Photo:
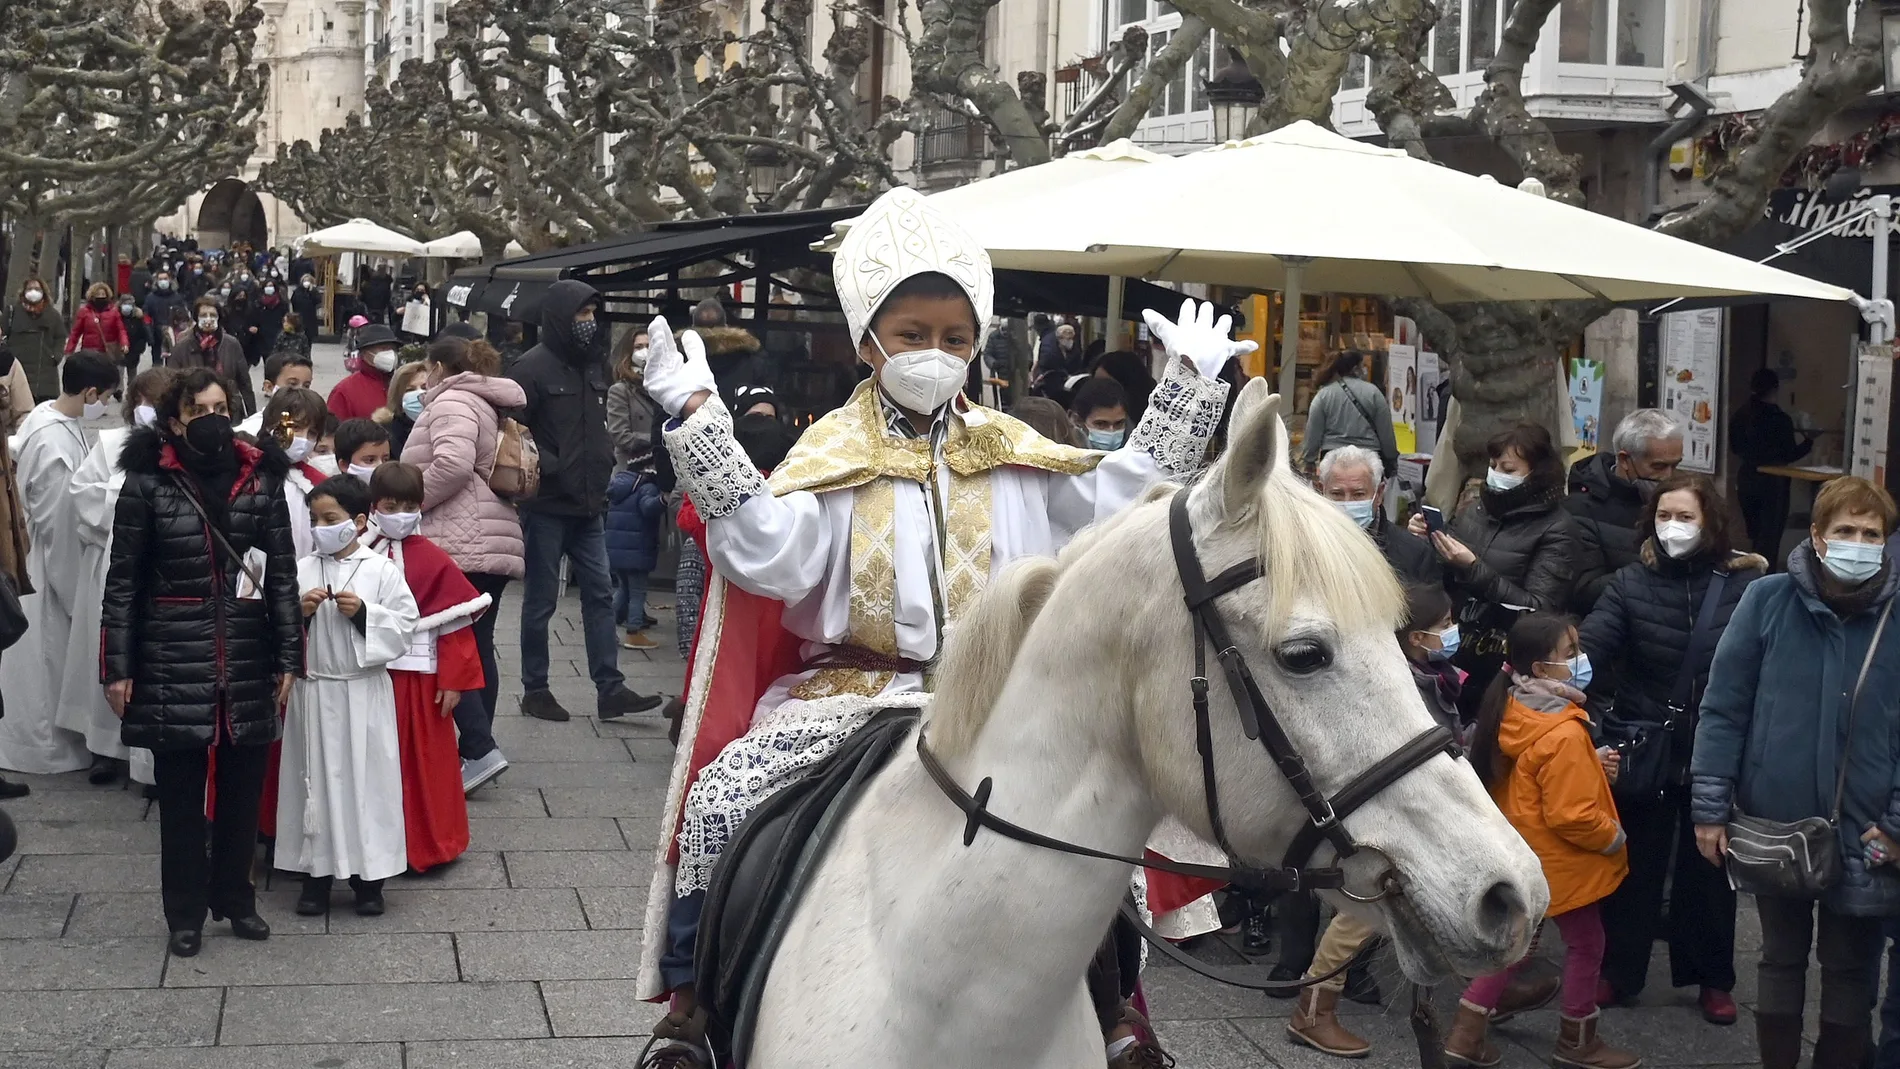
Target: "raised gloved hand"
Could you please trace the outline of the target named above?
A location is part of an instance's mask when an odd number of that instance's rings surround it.
[[[1178,322],[1171,322],[1153,309],[1144,309],[1143,316],[1151,332],[1171,357],[1180,357],[1188,363],[1204,378],[1215,378],[1231,358],[1254,351],[1258,346],[1254,341],[1234,341],[1230,336],[1232,317],[1224,314],[1215,320],[1213,303],[1184,299]]]
[[[643,377],[646,390],[660,408],[674,418],[684,419],[692,414],[704,394],[716,394],[718,387],[708,361],[703,343],[695,331],[688,330],[676,339],[664,317],[656,317],[649,326],[648,357]]]

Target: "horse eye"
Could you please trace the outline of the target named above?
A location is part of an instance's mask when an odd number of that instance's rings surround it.
[[[1275,649],[1276,658],[1283,669],[1292,675],[1310,675],[1330,666],[1332,662],[1332,652],[1324,643],[1310,639],[1288,641]]]

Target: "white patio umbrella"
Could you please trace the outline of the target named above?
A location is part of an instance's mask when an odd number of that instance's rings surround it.
[[[1224,284],[1283,291],[1292,308],[1301,289],[1428,297],[1442,302],[1598,298],[1619,302],[1668,298],[1759,294],[1850,301],[1852,292],[1467,174],[1356,142],[1302,121],[1272,133],[1143,167],[1124,168],[1066,189],[983,206],[980,222],[964,217],[965,225],[1010,242],[1012,267]]]
[[[304,236],[302,249],[307,254],[325,254],[349,252],[376,253],[415,257],[424,255],[422,243],[368,220],[357,218],[345,223],[315,231]]]
[[[471,231],[464,230],[424,243],[420,255],[432,258],[482,258],[483,251],[479,237]]]

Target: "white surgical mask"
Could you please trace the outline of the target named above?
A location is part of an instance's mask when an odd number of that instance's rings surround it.
[[[1846,541],[1826,542],[1826,551],[1823,562],[1828,571],[1842,582],[1851,585],[1860,585],[1880,572],[1884,559],[1884,544]]]
[[[154,405],[142,404],[135,407],[134,414],[134,421],[139,426],[153,426],[156,422],[156,411]]]
[[[370,362],[376,369],[386,372],[393,372],[397,365],[397,353],[393,350],[384,349],[373,353],[370,357]]]
[[[391,513],[377,512],[374,516],[376,527],[388,538],[394,540],[402,540],[414,534],[419,526],[420,512]]]
[[[375,470],[375,465],[363,465],[352,463],[347,468],[347,473],[366,482],[371,478]]]
[[[334,453],[312,454],[308,459],[310,466],[327,476],[333,476],[339,473],[338,463]]]
[[[1655,533],[1657,540],[1667,555],[1673,558],[1680,558],[1689,554],[1700,544],[1702,533],[1699,525],[1682,521],[1665,521],[1657,524]]]
[[[359,532],[354,520],[328,525],[313,525],[311,530],[314,546],[317,552],[326,555],[335,555],[340,553],[358,537]]]
[[[886,395],[901,407],[916,413],[932,413],[953,399],[966,383],[968,371],[967,362],[938,348],[905,351],[893,356],[885,351],[873,332],[872,340],[887,359],[877,378]]]
[[[1508,473],[1496,468],[1489,468],[1486,475],[1486,487],[1495,492],[1507,492],[1520,486],[1526,479],[1525,475]]]
[[[285,451],[287,457],[293,463],[300,463],[310,456],[315,444],[309,437],[299,436],[292,439]]]
[[[23,296],[26,302],[31,303],[37,303],[45,298],[44,292],[36,288],[24,290]]]
[[[218,325],[218,317],[208,315],[206,316],[200,316],[197,321],[198,328],[204,331],[208,332],[216,329]]]
[[[98,400],[93,402],[85,403],[82,410],[82,417],[87,420],[95,420],[103,418],[106,414],[108,406],[104,400]]]
[[[1335,505],[1346,515],[1362,528],[1369,528],[1374,520],[1376,511],[1376,502],[1369,499],[1361,501],[1334,501]]]

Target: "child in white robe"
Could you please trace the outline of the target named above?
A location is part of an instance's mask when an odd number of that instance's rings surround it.
[[[344,474],[313,487],[308,499],[315,552],[299,561],[298,577],[307,634],[305,671],[292,690],[282,748],[277,815],[279,867],[306,874],[296,911],[307,916],[327,912],[333,877],[349,876],[358,915],[383,914],[382,881],[407,869],[395,692],[386,665],[407,653],[419,614],[400,565],[360,544],[372,508],[369,487],[361,480]]]

